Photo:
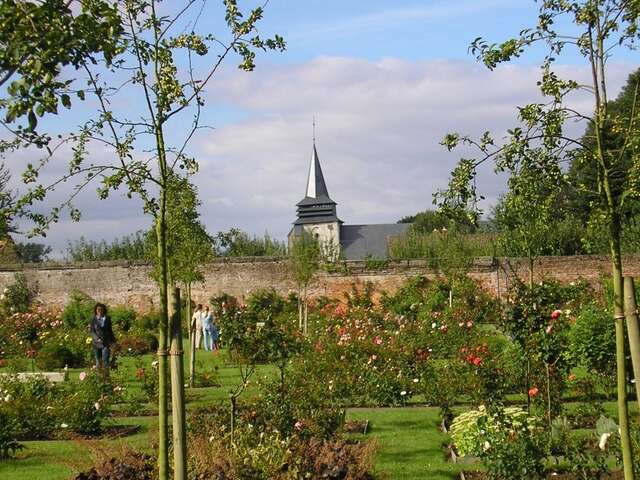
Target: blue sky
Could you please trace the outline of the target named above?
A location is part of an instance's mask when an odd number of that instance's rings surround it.
[[[259,53],[254,73],[238,72],[232,58],[207,89],[204,123],[215,128],[201,131],[189,148],[200,163],[200,171],[193,179],[200,191],[202,219],[211,233],[237,226],[257,236],[267,232],[280,239],[285,237],[295,217],[295,204],[303,195],[311,147],[312,118],[317,118],[318,151],[330,194],[338,204],[338,216],[347,223],[388,223],[430,207],[432,194],[444,185],[459,155],[445,152],[438,143],[449,130],[478,135],[488,129],[499,135],[515,123],[516,106],[540,100],[535,85],[543,52],[539,49],[509,65],[491,72],[477,63],[468,52],[469,42],[481,36],[492,42],[506,39],[534,23],[538,5],[532,0],[385,1],[379,0],[270,0],[259,28],[262,36],[280,33],[288,43],[286,53]],[[118,191],[108,202],[96,200],[94,187],[79,197],[84,219],[78,224],[65,220],[53,227],[46,241],[60,254],[68,241],[80,238],[109,239],[149,227],[149,219],[143,216],[139,204],[125,199]],[[609,81],[616,93],[638,61],[634,52],[621,52],[611,61]],[[45,124],[54,131],[71,131],[92,108],[91,100],[75,109],[48,120]],[[567,77],[587,80],[589,72],[578,56],[568,54],[558,61],[558,71]],[[201,31],[225,32],[218,2],[210,1],[200,20]],[[486,171],[480,174],[478,186],[487,197],[487,209],[503,189],[503,180]],[[140,109],[134,94],[115,106],[133,117]],[[189,121],[188,117],[168,132],[169,141],[178,144]],[[33,161],[32,153],[26,152],[11,159],[10,166],[15,173],[25,161]],[[589,110],[588,97],[575,97],[575,107]],[[94,146],[94,158],[109,158],[109,152]],[[582,126],[571,126],[572,132],[579,135]],[[163,8],[176,8],[173,0]],[[54,166],[52,176],[62,170]],[[241,8],[251,4],[239,1]]]

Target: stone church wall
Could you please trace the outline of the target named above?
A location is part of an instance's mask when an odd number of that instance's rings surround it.
[[[110,305],[129,305],[144,312],[157,306],[157,288],[149,275],[150,265],[138,262],[88,262],[69,264],[16,265],[0,267],[0,290],[13,283],[15,273],[22,271],[30,284],[36,288],[38,300],[46,304],[65,305],[74,291],[78,290]],[[211,296],[225,292],[243,298],[254,289],[274,287],[282,295],[296,289],[285,258],[257,258],[220,259],[204,267],[205,281],[192,287],[194,300],[205,304]],[[421,260],[391,262],[345,262],[334,265],[330,272],[319,272],[310,288],[311,297],[323,295],[340,298],[351,289],[352,284],[362,285],[371,281],[378,290],[394,291],[408,278],[418,275],[435,278],[439,273]],[[597,286],[600,278],[610,272],[609,258],[602,256],[578,256],[574,257],[544,257],[537,260],[534,270],[536,281],[546,277],[568,282],[584,279]],[[480,282],[487,291],[502,299],[516,277],[527,280],[529,275],[527,261],[522,259],[477,258],[468,275]],[[624,258],[625,274],[640,276],[640,255]]]

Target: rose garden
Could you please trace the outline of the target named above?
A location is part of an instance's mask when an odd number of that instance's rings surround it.
[[[4,0],[0,8],[0,277],[17,272],[0,297],[0,479],[102,480],[485,479],[637,479],[640,474],[640,334],[636,293],[627,258],[640,252],[640,75],[637,65],[640,17],[639,0],[545,0],[537,3],[524,27],[497,44],[482,35],[508,32],[518,23],[509,12],[518,2],[411,2],[345,2],[330,13],[330,1],[271,6],[269,1],[165,2],[158,0]],[[340,181],[377,201],[355,198],[353,211],[374,216],[433,203],[437,210],[422,210],[390,224],[344,225],[328,192],[316,150],[316,110],[327,118],[327,138],[344,142],[333,166],[342,168]],[[313,119],[312,154],[306,191],[286,240],[252,237],[236,226],[281,217],[298,156],[295,150],[308,116]],[[107,295],[99,262],[71,282],[73,265],[35,277],[27,262],[44,262],[52,246],[18,240],[45,237],[59,227],[68,235],[67,261],[125,260],[115,280],[128,294],[104,308]],[[562,284],[534,270],[541,256],[606,256],[608,265],[587,279]],[[214,257],[235,257],[275,256],[283,269],[262,272],[268,288],[253,289],[251,274],[219,279]],[[386,291],[348,271],[352,259],[374,272],[396,261],[429,265]],[[477,257],[491,258],[494,266],[528,265],[494,297],[472,278],[471,265]],[[210,305],[222,348],[215,352],[194,349],[193,298]],[[262,17],[273,7],[292,26],[293,59],[271,64],[258,82],[244,79],[266,57],[286,51],[287,41]],[[460,35],[485,22],[500,26],[471,40],[467,53],[494,74],[441,60]],[[354,279],[351,288],[331,297],[314,288],[322,269]],[[70,222],[80,222],[84,208],[93,222],[81,227],[99,240],[69,240]],[[299,55],[305,44],[340,46],[306,64]],[[307,24],[295,15],[312,15],[319,2],[335,24]],[[65,305],[44,302],[47,283],[64,284]],[[200,208],[229,231],[211,235],[200,217]],[[346,37],[365,47],[364,58],[345,58]],[[444,185],[441,164],[453,150],[461,152]],[[457,15],[477,18],[488,9],[494,13],[475,23],[460,24]],[[363,33],[395,27],[386,40]],[[536,77],[535,92],[514,84]],[[387,57],[392,46],[416,57]],[[218,286],[225,285],[247,294],[238,299]],[[93,360],[107,362],[112,347],[110,368],[92,368]],[[127,225],[138,232],[113,239]],[[421,29],[419,41],[409,36],[410,27]],[[144,296],[149,308],[132,308]],[[191,296],[194,284],[208,294]],[[284,283],[296,289],[283,297]]]
[[[547,478],[588,479],[620,478],[620,444],[615,394],[615,336],[610,317],[611,285],[606,278],[596,290],[585,283],[564,285],[554,282],[515,286],[502,305],[464,277],[429,281],[415,276],[393,294],[375,291],[367,284],[340,298],[316,298],[310,303],[307,335],[298,330],[298,299],[293,293],[286,299],[269,290],[251,292],[243,305],[227,294],[211,298],[224,347],[219,355],[198,351],[194,387],[187,389],[188,478],[253,479],[332,478],[341,479],[408,478],[463,478],[524,479]],[[8,478],[45,478],[112,479],[154,478],[158,386],[155,360],[157,314],[140,314],[120,306],[111,310],[117,338],[117,366],[106,381],[91,367],[86,324],[95,302],[78,292],[62,311],[31,303],[29,290],[18,275],[17,282],[6,290],[2,302],[0,406],[0,476]],[[16,372],[61,372],[66,380],[56,383],[37,376],[18,378]],[[632,408],[631,428],[636,450],[639,437],[637,408]]]

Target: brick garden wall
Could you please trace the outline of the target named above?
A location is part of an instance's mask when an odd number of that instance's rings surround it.
[[[143,312],[157,306],[157,290],[149,275],[150,265],[139,262],[88,262],[69,264],[15,265],[0,267],[0,290],[13,283],[15,273],[21,271],[38,292],[38,300],[46,304],[65,305],[74,290],[79,290],[109,305],[129,305]],[[212,295],[225,292],[241,298],[254,289],[273,287],[282,295],[296,289],[285,259],[256,257],[257,258],[220,259],[204,267],[205,281],[192,287],[194,300],[205,304]],[[418,275],[435,278],[439,273],[420,260],[376,264],[364,262],[347,262],[335,265],[331,272],[319,272],[310,288],[311,296],[325,295],[338,298],[354,284],[361,285],[371,281],[378,290],[394,291],[408,278]],[[600,278],[610,272],[609,258],[602,256],[577,256],[573,257],[544,257],[537,260],[534,270],[535,279],[552,278],[567,282],[583,279],[597,285]],[[468,276],[480,282],[487,291],[502,298],[516,277],[528,281],[529,273],[527,261],[522,259],[477,258]],[[625,275],[640,276],[640,256],[624,257]]]

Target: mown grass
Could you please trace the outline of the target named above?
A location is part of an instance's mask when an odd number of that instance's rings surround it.
[[[375,439],[380,443],[375,466],[377,472],[385,474],[389,479],[398,480],[420,479],[441,480],[451,480],[461,470],[461,466],[447,461],[442,446],[448,442],[448,436],[437,429],[440,421],[437,407],[408,407],[406,408],[372,408],[352,409],[348,411],[347,420],[370,420],[370,433],[366,437]],[[355,438],[362,438],[362,435],[354,435]]]
[[[409,407],[405,408],[380,408],[352,409],[347,412],[347,419],[368,419],[372,428],[366,437],[376,439],[379,443],[379,451],[376,457],[376,471],[385,473],[388,479],[410,479],[423,478],[451,480],[459,468],[445,460],[442,449],[447,436],[438,431],[438,408]],[[35,479],[64,480],[71,478],[74,473],[91,465],[94,459],[92,449],[99,448],[117,452],[124,443],[136,449],[150,450],[156,437],[156,416],[141,417],[114,417],[112,423],[127,425],[141,425],[140,431],[123,439],[101,440],[94,442],[61,440],[24,442],[26,449],[18,454],[17,458],[0,462],[0,480],[31,480]],[[238,367],[227,363],[225,355],[215,355],[199,351],[196,358],[201,367],[212,371],[217,367],[218,386],[187,389],[188,409],[227,401],[229,392],[239,383]],[[134,375],[137,368],[151,369],[152,354],[136,358],[120,357],[118,372],[113,372],[112,381],[123,385],[135,395],[142,394],[140,384]],[[260,366],[243,396],[248,397],[255,395],[257,381],[268,377],[275,372],[272,366]],[[77,381],[81,369],[69,370],[69,381]],[[145,407],[153,411],[156,405],[150,404]]]
[[[347,420],[370,420],[370,430],[366,437],[378,441],[379,447],[375,464],[376,471],[393,480],[425,479],[436,480],[452,480],[463,466],[446,461],[442,446],[448,442],[448,436],[438,430],[439,413],[437,408],[418,406],[414,403],[406,408],[355,408],[347,410]],[[137,449],[151,451],[156,435],[156,416],[139,417],[114,417],[111,422],[122,425],[141,425],[138,432],[125,438],[112,440],[104,439],[93,442],[68,440],[24,442],[26,447],[16,458],[0,462],[0,480],[30,480],[34,479],[63,480],[71,478],[74,472],[88,467],[95,460],[91,450],[96,448],[116,452],[125,444]],[[200,369],[216,371],[217,386],[201,387],[187,390],[187,408],[191,409],[228,401],[229,393],[239,382],[238,367],[228,363],[225,354],[216,355],[199,351],[196,356]],[[134,375],[138,367],[152,370],[153,355],[146,355],[138,358],[121,357],[118,372],[113,372],[112,381],[126,387],[133,396],[142,396],[141,384]],[[270,366],[260,366],[243,396],[248,399],[257,392],[257,382],[274,374],[276,370]],[[606,402],[604,406],[607,415],[617,418],[615,402]],[[81,369],[69,370],[69,381],[77,382]],[[520,404],[525,398],[521,395],[515,395],[509,400]],[[151,412],[155,411],[155,404],[147,404],[142,407]],[[470,407],[461,405],[454,409],[458,413]],[[569,402],[564,407],[571,411],[576,406]],[[636,413],[636,405],[630,404],[632,415]],[[188,370],[185,357],[185,375]],[[353,438],[364,438],[361,434]],[[417,397],[413,402],[421,401]]]

